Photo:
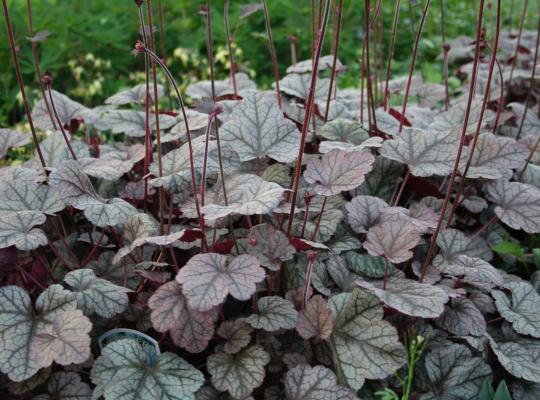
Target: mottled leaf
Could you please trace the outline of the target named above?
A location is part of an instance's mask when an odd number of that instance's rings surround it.
[[[246,320],[250,325],[257,329],[262,329],[269,332],[273,332],[282,329],[293,329],[296,325],[298,317],[298,314],[294,307],[293,303],[279,296],[268,296],[258,299],[258,314],[251,314]]]
[[[40,143],[40,146],[47,168],[56,168],[63,162],[66,160],[72,160],[73,157],[66,143],[62,133],[58,131],[54,131],[49,134],[47,138]],[[77,158],[89,157],[89,152],[88,147],[83,141],[70,139],[70,144]]]
[[[540,383],[540,352],[537,348],[531,349],[516,342],[507,342],[497,343],[494,339],[490,337],[489,342],[492,349],[502,366],[511,374],[516,377],[530,381]]]
[[[325,300],[322,296],[316,295],[309,300],[305,308],[300,311],[298,317],[298,321],[296,329],[301,337],[305,339],[310,339],[314,337],[321,339],[328,339],[333,330],[333,318],[332,313]]]
[[[48,381],[47,389],[49,394],[44,394],[33,398],[33,400],[92,400],[92,389],[87,383],[83,382],[78,374],[74,372],[66,372],[60,371],[53,374]]]
[[[150,317],[154,328],[159,332],[166,332],[168,331],[174,343],[192,353],[198,353],[207,348],[209,340],[214,336],[214,311],[203,312],[199,312],[190,308],[179,284],[175,281],[171,281],[159,287],[153,295],[148,299],[148,306],[151,311]]]
[[[159,164],[157,161],[150,165],[150,172],[156,177],[150,181],[151,185],[157,187],[163,187],[169,190],[184,190],[191,189],[191,174],[190,151],[189,145],[186,142],[184,145],[165,154],[162,159],[162,173],[160,177]],[[217,145],[217,141],[211,140],[208,144],[208,151],[206,152],[206,146],[205,137],[201,136],[192,140],[192,153],[196,180],[200,181],[202,174],[206,155],[206,167],[207,179],[211,179],[220,173],[219,150]],[[225,176],[230,175],[235,172],[240,168],[240,160],[237,152],[228,145],[221,143],[221,155],[223,171]]]
[[[314,189],[315,193],[325,196],[329,196],[337,194],[341,192],[354,189],[364,182],[364,176],[372,170],[375,159],[372,154],[364,152],[346,152],[337,150],[333,150],[317,159],[313,159],[308,162],[304,177],[307,182],[314,185]]]
[[[471,352],[465,345],[457,344],[436,347],[427,354],[425,360],[425,367],[429,384],[430,392],[421,396],[421,400],[456,400],[460,399],[464,400],[474,398],[477,394],[483,382],[486,378],[491,376],[491,368],[479,357],[474,357]]]
[[[53,320],[51,329],[45,332],[36,334],[32,339],[30,347],[30,357],[34,360],[42,367],[48,367],[54,362],[63,365],[80,364],[86,361],[90,356],[90,349],[91,339],[89,335],[92,325],[89,319],[79,310],[66,311],[59,315]]]
[[[345,206],[347,210],[348,221],[352,229],[357,233],[366,233],[368,229],[377,224],[379,221],[380,214],[382,210],[388,207],[388,204],[383,200],[377,197],[360,195],[355,197]]]
[[[96,386],[94,397],[102,393],[105,400],[120,400],[124,399],[137,400],[195,400],[194,393],[205,383],[203,374],[174,353],[167,352],[160,355],[152,354],[134,339],[123,339],[109,343],[102,351],[102,355],[96,359],[91,374],[92,381]]]
[[[421,237],[417,227],[411,224],[408,218],[401,217],[391,221],[384,222],[369,229],[363,246],[367,250],[369,254],[376,256],[382,255],[389,261],[393,263],[398,263],[406,261],[412,258],[413,254],[412,250],[419,244]]]
[[[296,63],[287,68],[286,73],[304,74],[313,71],[313,59],[305,60]],[[332,69],[334,61],[334,55],[327,55],[319,58],[318,63],[318,72],[322,71]],[[339,71],[343,69],[345,65],[343,65],[338,58],[336,61],[336,70]]]
[[[202,209],[207,220],[215,220],[233,214],[248,215],[261,214],[265,214],[270,212],[277,207],[281,200],[283,194],[286,190],[277,184],[265,181],[256,175],[244,174],[240,174],[226,178],[225,182],[228,204],[225,206],[225,200],[221,183],[216,184],[208,196],[206,204]]]
[[[486,331],[486,322],[481,312],[472,301],[466,298],[462,298],[458,299],[452,299],[451,305],[445,307],[445,311],[436,321],[437,325],[455,335],[462,336],[466,336],[470,335],[475,336],[482,336]]]
[[[337,118],[323,125],[318,134],[323,137],[332,141],[336,141],[345,142],[354,145],[360,145],[368,139],[370,138],[368,131],[358,122],[343,118]]]
[[[451,134],[443,134],[412,128],[404,128],[402,133],[397,136],[393,139],[385,141],[380,150],[381,155],[385,157],[399,162],[403,164],[407,164],[412,175],[416,176],[425,177],[436,175],[446,175],[451,172],[457,156],[459,138]]]
[[[197,99],[212,98],[212,85],[214,88],[216,97],[222,97],[222,96],[234,94],[232,82],[230,78],[223,80],[214,80],[214,86],[210,80],[203,81],[199,81],[188,86],[186,90],[186,94],[193,99]],[[235,74],[237,90],[239,95],[243,96],[250,92],[256,90],[256,84],[244,72]]]
[[[122,313],[126,308],[129,302],[127,294],[132,290],[114,284],[104,279],[96,277],[94,271],[90,269],[79,269],[66,274],[64,281],[70,286],[76,297],[78,306],[88,315],[95,313],[105,318],[110,318],[117,314]]]
[[[291,260],[296,252],[294,247],[290,244],[286,235],[281,231],[268,224],[260,224],[251,228],[248,236],[247,253],[257,257],[261,265],[275,271],[279,269],[283,261]]]
[[[176,279],[182,285],[184,294],[187,298],[191,307],[199,311],[206,311],[222,303],[228,294],[239,300],[248,300],[256,290],[256,283],[261,282],[266,276],[265,272],[256,258],[250,255],[241,255],[230,260],[225,256],[214,252],[194,255],[179,272]]]
[[[51,331],[54,320],[66,311],[72,311],[76,309],[76,302],[74,294],[64,289],[59,285],[50,285],[37,299],[35,305],[35,312],[32,307],[30,298],[24,289],[16,286],[5,286],[0,288],[0,371],[7,375],[11,380],[19,382],[29,378],[35,374],[41,367],[39,363],[30,357],[30,345],[33,339],[37,335]]]
[[[9,129],[0,129],[0,159],[4,158],[7,154],[10,148],[23,146],[30,142],[31,136],[23,132]]]
[[[285,378],[285,392],[287,400],[357,400],[356,394],[351,390],[338,384],[336,377],[333,371],[322,366],[318,366],[312,367],[308,365],[300,365],[288,371]]]
[[[217,332],[222,338],[226,339],[226,343],[224,344],[223,349],[226,353],[233,354],[238,352],[245,347],[251,342],[251,333],[253,332],[253,328],[242,319],[240,319],[233,321],[224,321],[220,326]]]
[[[83,210],[86,217],[90,222],[99,227],[112,226],[126,222],[130,216],[136,213],[135,208],[120,198],[105,199],[97,194],[88,176],[81,171],[81,167],[75,160],[63,162],[50,176],[50,184],[57,192],[61,200],[68,205],[72,206],[77,209]]]
[[[14,246],[18,249],[24,251],[33,250],[41,246],[47,245],[48,241],[43,230],[34,227],[45,223],[46,219],[45,215],[37,211],[20,211],[18,212],[0,212],[0,248],[4,248]]]
[[[311,78],[310,74],[299,74],[293,73],[287,75],[281,79],[279,83],[280,87],[280,90],[290,96],[306,100],[309,96],[311,82]],[[319,78],[316,83],[315,94],[315,100],[319,99],[320,100],[327,98],[329,87],[329,79]]]
[[[501,221],[514,229],[521,229],[528,233],[540,233],[540,189],[527,184],[516,182],[509,182],[505,180],[498,180],[500,181],[490,182],[487,186],[487,193],[490,199],[497,205],[494,211]]]
[[[513,139],[494,135],[490,133],[482,133],[478,138],[477,144],[467,174],[467,178],[474,178],[497,179],[503,178],[510,170],[521,167],[528,155],[529,151],[525,146],[518,143]],[[460,172],[464,172],[465,165],[460,165]]]
[[[369,293],[356,290],[351,293],[343,293],[330,298],[329,305],[334,317],[334,329],[329,340],[334,349],[338,367],[350,387],[357,390],[363,386],[365,379],[383,379],[395,372],[403,364],[405,355],[403,347],[399,341],[396,329],[389,323],[382,320],[383,310],[378,298]]]
[[[287,163],[295,160],[300,146],[300,135],[294,123],[284,117],[275,99],[271,99],[259,92],[255,92],[248,95],[235,107],[229,119],[220,129],[220,138],[222,142],[232,147],[239,155],[242,162],[267,156],[278,161]]]
[[[526,282],[511,282],[504,285],[511,291],[511,299],[508,298],[504,292],[495,290],[490,293],[494,298],[497,309],[503,318],[511,323],[515,331],[521,334],[530,335],[540,339],[540,296],[532,286]]]
[[[129,89],[123,90],[110,97],[105,100],[105,104],[109,104],[117,106],[129,104],[134,103],[144,103],[146,98],[146,84],[140,84]],[[164,95],[164,87],[158,83],[157,87],[158,93],[158,100]],[[154,93],[153,88],[149,91],[150,98],[153,102]]]
[[[265,367],[270,361],[270,356],[259,345],[254,345],[234,355],[220,352],[209,356],[207,359],[207,369],[211,376],[212,385],[221,391],[228,391],[231,396],[235,399],[241,400],[250,395],[254,389],[262,384],[265,376]]]
[[[356,280],[356,284],[374,294],[386,305],[398,311],[407,315],[425,318],[437,318],[444,310],[444,304],[448,301],[448,297],[445,291],[438,287],[425,283],[420,283],[409,279],[403,278],[389,277],[385,283],[378,281],[369,282],[362,280]]]
[[[127,109],[123,110],[109,110],[103,117],[102,122],[105,128],[113,133],[124,133],[128,136],[133,137],[144,137],[146,130],[146,114],[144,111],[130,110]],[[161,130],[169,129],[177,123],[176,118],[165,114],[159,114],[159,125]],[[157,128],[155,115],[151,113],[149,117],[149,128],[154,132]]]
[[[92,110],[72,100],[67,96],[52,89],[52,95],[59,120],[64,125],[69,125],[72,119],[77,119],[75,120],[83,119],[88,124],[94,124],[98,119],[97,114]],[[35,105],[32,111],[32,118],[35,125],[39,128],[45,130],[56,130],[52,123],[46,104],[42,98]],[[59,124],[58,123],[55,117],[55,124]]]

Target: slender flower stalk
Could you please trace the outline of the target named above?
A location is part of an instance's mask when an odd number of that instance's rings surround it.
[[[520,23],[515,51],[512,60],[510,73],[508,81],[510,85],[511,84],[515,67],[517,63],[523,30],[525,23],[526,16],[528,5],[528,0],[524,0],[523,7],[520,19]]]
[[[18,56],[18,52],[14,37],[9,11],[6,0],[2,0],[2,3],[9,43],[17,81],[22,98],[25,111],[30,127],[31,132],[38,156],[42,167],[46,169],[46,165],[37,136],[36,130],[32,119],[31,110],[25,89]]]
[[[313,111],[316,85],[318,74],[318,67],[328,23],[330,4],[330,0],[327,0],[324,13],[323,21],[318,33],[317,46],[314,59],[314,63],[311,74],[311,78],[310,89],[306,106],[304,120],[302,125],[300,145],[298,153],[293,182],[291,200],[291,206],[288,223],[287,234],[289,237],[291,234],[294,218],[294,214],[299,185],[302,166],[303,155],[309,126]]]
[[[450,213],[448,217],[447,225],[445,226],[449,227],[453,217],[460,202],[462,192],[475,151],[479,135],[482,127],[483,119],[488,102],[490,98],[491,87],[491,83],[496,62],[500,31],[501,1],[497,0],[497,17],[495,33],[495,47],[492,52],[490,62],[485,94],[484,95],[482,106],[480,113],[479,118],[473,138],[469,146],[469,152],[464,170],[456,194],[456,200],[453,205]]]
[[[538,60],[538,48],[540,44],[540,12],[539,15],[539,19],[538,23],[536,41],[534,58],[531,73],[531,77],[526,99],[525,102],[525,108],[521,117],[521,118],[516,138],[517,141],[521,136],[521,135],[526,117],[528,112],[529,106],[532,96],[532,94],[535,88],[536,84],[535,78],[536,68]]]
[[[77,160],[77,157],[71,145],[70,139],[65,131],[64,127],[55,106],[54,99],[52,93],[52,86],[53,78],[51,72],[45,72],[41,79],[41,83],[45,85],[46,87],[51,107],[58,126],[62,134],[68,149],[74,160]]]
[[[386,69],[386,74],[384,94],[384,101],[383,103],[385,112],[388,108],[389,104],[389,83],[391,71],[391,62],[393,58],[395,49],[397,28],[399,20],[400,11],[401,5],[401,0],[396,0],[396,3],[392,28],[391,44],[390,45],[387,62]]]
[[[156,133],[157,154],[158,162],[158,171],[159,177],[162,177],[163,173],[162,151],[159,115],[158,83],[157,76],[157,68],[156,63],[152,60],[152,71],[153,93],[154,114]],[[148,23],[150,27],[149,34],[150,42],[149,40],[150,49],[156,54],[155,38],[153,30],[153,19],[152,4],[151,0],[147,0],[147,11]],[[159,210],[160,234],[164,234],[164,218],[165,202],[166,202],[164,189],[161,186],[158,191],[159,195]]]
[[[267,31],[268,44],[272,62],[275,83],[275,87],[278,104],[281,110],[282,104],[282,99],[280,89],[279,80],[280,82],[279,74],[279,70],[277,58],[274,44],[273,39],[272,30],[270,22],[270,17],[267,2],[267,0],[262,0],[266,31]]]
[[[423,281],[434,252],[437,238],[442,226],[453,190],[454,185],[458,170],[461,156],[465,142],[472,103],[474,95],[474,89],[476,85],[476,80],[478,67],[480,56],[480,49],[482,34],[482,25],[484,9],[484,0],[480,0],[477,22],[475,47],[475,51],[471,79],[467,104],[464,116],[463,126],[458,147],[456,158],[449,182],[447,190],[436,228],[431,238],[430,244],[423,264],[421,270],[419,281]]]
[[[445,90],[445,110],[447,111],[449,108],[449,91],[448,68],[448,55],[450,47],[446,42],[445,16],[444,7],[444,0],[440,0],[440,7],[441,29],[442,42],[443,54],[443,74]]]
[[[365,0],[364,19],[365,30],[364,35],[365,62],[363,67],[365,69],[367,88],[368,114],[369,129],[370,135],[377,132],[377,128],[375,112],[375,106],[373,96],[372,81],[371,72],[369,31],[371,25],[369,20],[370,16],[370,0]]]
[[[235,72],[235,64],[233,51],[232,46],[232,38],[230,30],[229,15],[229,0],[224,0],[224,24],[227,43],[227,47],[229,56],[230,68],[230,78],[232,83],[234,96],[238,98],[238,93]]]
[[[39,81],[41,94],[54,130],[57,130],[56,122],[53,116],[52,110],[46,95],[46,89],[44,85],[41,81],[41,76],[42,76],[39,59],[38,50],[38,46],[35,41],[31,41],[31,45],[34,65],[35,71]],[[27,0],[27,15],[29,31],[29,35],[31,38],[34,34],[33,25],[32,9],[31,0]]]
[[[179,103],[186,132],[189,150],[190,168],[191,173],[192,193],[194,200],[197,215],[201,229],[203,225],[202,216],[199,203],[197,191],[197,185],[195,177],[195,171],[193,155],[193,149],[186,109],[181,94],[172,74],[168,68],[157,55],[147,48],[145,47],[144,42],[138,41],[135,47],[136,51],[145,53],[157,63],[161,67],[175,91]]]
[[[406,109],[410,92],[410,88],[415,67],[420,40],[425,23],[431,0],[427,0],[424,7],[415,40],[410,68],[404,97],[404,101],[402,107],[400,119],[400,123],[399,132],[403,131],[402,130],[405,119]]]
[[[152,151],[151,147],[152,143],[150,123],[150,108],[151,98],[150,93],[149,62],[149,58],[145,53],[145,147],[144,170],[144,208],[147,212],[148,204],[148,186],[149,166],[151,162],[152,155]],[[143,43],[145,48],[148,47],[147,37],[144,16],[142,8],[143,0],[135,0],[138,10],[141,34]]]
[[[332,96],[334,85],[336,78],[337,73],[336,69],[339,52],[339,47],[340,37],[342,22],[342,18],[343,0],[339,0],[336,10],[336,25],[334,41],[333,48],[333,61],[328,92],[325,111],[324,120],[327,121],[330,107],[330,103]]]

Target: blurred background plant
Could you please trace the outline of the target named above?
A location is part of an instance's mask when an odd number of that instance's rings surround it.
[[[128,56],[139,34],[137,12],[132,0],[40,0],[32,2],[35,32],[46,30],[51,33],[46,41],[38,45],[42,71],[49,70],[57,77],[54,88],[87,105],[95,106],[122,88],[142,82],[144,77],[141,59]],[[165,43],[167,63],[183,87],[193,81],[208,78],[209,70],[206,54],[204,17],[198,11],[203,2],[191,0],[161,0],[164,12]],[[442,43],[440,1],[444,5],[446,37],[450,39],[462,35],[471,35],[475,30],[473,0],[435,0],[432,4],[422,41],[417,65],[427,81],[442,81],[442,63],[438,59]],[[272,66],[269,60],[262,12],[245,19],[238,19],[240,7],[253,1],[231,1],[231,27],[237,65],[265,88],[272,85]],[[291,64],[290,36],[294,35],[298,40],[298,59],[311,58],[311,0],[270,0],[269,5],[274,37],[281,73]],[[339,58],[351,68],[342,77],[341,84],[345,86],[359,85],[359,62],[361,52],[363,9],[357,1],[345,1]],[[2,22],[0,36],[0,126],[12,125],[21,120],[21,105],[11,60],[5,28]],[[407,0],[402,2],[396,49],[392,66],[393,73],[407,73],[416,25],[420,17],[422,3],[416,0]],[[26,13],[26,0],[8,0],[20,53],[22,69],[32,100],[39,96],[39,88],[33,65]],[[214,44],[217,79],[225,79],[228,69],[228,60],[223,22],[222,0],[213,4]],[[382,1],[383,18],[389,21],[393,18],[395,1]],[[517,28],[520,11],[524,0],[514,0],[513,26]],[[533,26],[537,14],[530,10],[526,26]],[[386,48],[392,38],[390,32],[384,32],[383,41]],[[509,16],[510,0],[504,2],[503,15]],[[327,40],[326,54],[330,52],[330,41]],[[503,22],[505,27],[509,26],[508,18]],[[494,13],[490,6],[488,13]]]

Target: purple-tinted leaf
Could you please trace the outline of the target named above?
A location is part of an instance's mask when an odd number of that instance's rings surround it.
[[[364,280],[358,280],[354,283],[362,288],[374,294],[386,305],[398,311],[407,315],[425,318],[437,318],[444,310],[444,305],[448,300],[448,296],[441,288],[425,283],[420,283],[413,280],[403,278],[391,277],[386,280],[386,285],[380,281],[368,282]]]
[[[301,337],[305,339],[310,339],[314,337],[321,339],[328,339],[333,330],[333,319],[331,311],[323,297],[319,295],[315,295],[308,302],[305,309],[301,310],[299,314],[296,329]]]
[[[284,117],[275,99],[258,92],[253,92],[244,97],[241,103],[235,106],[229,119],[220,129],[220,138],[222,142],[232,147],[239,155],[242,162],[267,156],[278,161],[287,163],[295,160],[300,144],[300,136],[294,123]]]
[[[153,295],[148,299],[148,306],[151,311],[150,317],[154,328],[159,332],[169,332],[174,343],[192,353],[198,353],[207,348],[209,340],[214,336],[214,311],[200,312],[196,311],[190,308],[179,284],[175,281],[171,281],[159,287]]]
[[[177,275],[176,279],[183,287],[183,291],[193,309],[200,311],[206,311],[222,303],[228,294],[239,300],[248,300],[256,290],[256,283],[261,282],[266,276],[265,272],[256,258],[250,255],[241,255],[229,260],[226,256],[215,253],[207,253],[194,255]]]
[[[211,381],[214,387],[221,391],[228,391],[231,396],[235,399],[243,399],[251,394],[254,389],[262,384],[265,376],[265,367],[270,361],[270,356],[259,345],[254,345],[234,355],[220,352],[209,356],[207,359],[207,369],[211,376]]]
[[[279,269],[283,261],[291,260],[296,252],[294,248],[290,243],[286,235],[281,231],[268,224],[260,224],[251,228],[248,237],[248,242],[246,246],[247,253],[257,257],[261,265],[275,271]]]
[[[487,186],[487,192],[490,199],[496,204],[495,213],[500,219],[503,222],[514,229],[521,229],[528,233],[540,233],[540,189],[530,185],[517,182],[509,182],[505,180],[498,180],[500,181],[490,182]]]
[[[413,254],[412,250],[419,244],[421,237],[417,227],[411,224],[408,218],[401,217],[391,221],[384,222],[369,229],[364,246],[368,253],[375,256],[383,256],[389,261],[393,263],[398,263],[406,261],[412,258]]]
[[[62,313],[53,320],[51,329],[33,336],[30,346],[30,357],[34,360],[42,367],[48,367],[54,361],[62,365],[79,364],[85,362],[90,356],[90,348],[91,340],[89,334],[92,328],[90,320],[79,310],[73,310]]]
[[[462,336],[466,336],[470,335],[475,336],[481,336],[485,334],[486,330],[486,322],[482,314],[478,309],[473,302],[466,298],[460,299],[453,299],[450,306],[446,306],[443,314],[436,321],[437,325],[455,335]]]
[[[292,329],[296,326],[298,318],[298,314],[294,307],[293,303],[279,296],[268,296],[258,299],[258,314],[253,314],[246,318],[246,322],[256,329],[262,329],[269,332],[273,332],[282,329]]]
[[[372,170],[375,159],[370,153],[362,152],[347,152],[334,150],[318,158],[308,162],[304,177],[307,182],[314,185],[314,190],[318,195],[329,196],[337,194],[341,192],[354,189],[364,182],[364,176]]]
[[[243,320],[239,319],[234,321],[224,321],[220,326],[217,332],[222,338],[226,339],[226,342],[223,348],[226,353],[233,354],[238,352],[251,343],[251,333],[253,332],[253,328]]]
[[[358,399],[353,390],[342,386],[337,383],[336,375],[329,369],[322,366],[318,366],[312,367],[308,365],[300,365],[288,371],[285,380],[285,391],[287,400],[356,400]]]

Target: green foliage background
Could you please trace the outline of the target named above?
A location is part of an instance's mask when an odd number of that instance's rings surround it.
[[[34,31],[47,30],[53,34],[40,47],[41,69],[51,71],[55,76],[55,88],[88,105],[96,105],[120,88],[140,82],[143,68],[140,58],[134,58],[130,53],[138,36],[138,20],[136,6],[132,0],[33,0]],[[162,0],[164,10],[166,49],[169,64],[183,87],[192,80],[208,77],[208,67],[206,60],[204,17],[197,13],[203,0]],[[421,45],[417,67],[429,81],[441,80],[441,62],[437,59],[441,45],[441,1],[444,7],[447,38],[474,34],[478,0],[437,0],[433,0]],[[233,0],[231,6],[231,24],[237,49],[237,61],[262,85],[271,86],[272,77],[262,13],[255,14],[244,20],[237,18],[240,6],[252,0]],[[289,35],[293,34],[299,38],[299,59],[310,58],[311,28],[311,0],[269,0],[275,43],[282,73],[291,61]],[[340,58],[351,67],[341,83],[348,86],[357,84],[359,80],[358,58],[360,58],[363,14],[363,1],[345,0]],[[0,36],[0,125],[9,125],[21,119],[21,108],[2,14]],[[416,27],[424,1],[403,0],[395,57],[392,65],[394,73],[407,72]],[[34,73],[30,44],[27,40],[26,0],[8,0],[27,86],[33,89],[32,94],[37,97],[37,79]],[[218,77],[224,78],[227,74],[223,20],[223,0],[214,0],[212,13]],[[395,0],[383,0],[383,14],[385,23],[384,42],[388,45],[395,4]],[[534,26],[536,2],[529,2],[528,26]],[[520,11],[524,0],[515,0],[513,25],[517,26]],[[508,27],[510,0],[503,0],[504,27]],[[488,31],[494,18],[493,7],[489,7],[485,19]],[[330,42],[327,36],[327,52],[330,52]],[[154,17],[156,26],[158,20],[156,11]],[[153,0],[156,9],[158,0]]]

